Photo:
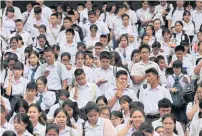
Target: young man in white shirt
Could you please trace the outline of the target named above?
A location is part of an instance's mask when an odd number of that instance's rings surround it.
[[[135,91],[128,88],[127,87],[127,79],[129,78],[127,72],[124,70],[119,70],[116,74],[116,85],[112,87],[105,92],[105,94],[104,94],[108,101],[108,105],[111,109],[111,111],[121,110],[120,109],[119,98],[123,96],[124,95],[128,95],[133,101],[137,101],[138,100],[136,95]]]
[[[88,0],[84,2],[86,3],[85,4],[86,8],[80,12],[80,21],[84,22],[82,21],[87,20],[88,20],[88,11],[92,10],[93,5],[93,1],[89,0]]]
[[[153,22],[155,32],[155,36],[158,42],[162,42],[163,40],[162,32],[163,30],[161,27],[162,22],[161,21],[160,19],[155,19]]]
[[[145,71],[147,80],[147,84],[143,84],[140,88],[139,100],[144,104],[144,109],[146,116],[146,122],[151,123],[151,122],[156,120],[160,117],[158,109],[158,101],[164,98],[168,98],[171,102],[172,100],[169,90],[164,87],[163,85],[159,84],[159,76],[158,71],[154,68],[150,68]]]
[[[202,11],[201,13],[202,9],[202,2],[200,0],[196,0],[196,6],[195,10],[192,11],[192,21],[194,21],[195,25],[195,31],[196,33],[199,32],[200,26],[201,28],[202,21],[201,17],[202,19]]]
[[[72,90],[70,94],[70,98],[75,100],[76,101],[77,101],[79,109],[84,108],[86,104],[90,101],[95,102],[98,97],[102,95],[97,85],[94,83],[87,82],[85,73],[84,72],[82,69],[76,69],[74,73],[74,74],[76,81],[75,86]]]

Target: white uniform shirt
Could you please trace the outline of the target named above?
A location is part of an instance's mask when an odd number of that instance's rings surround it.
[[[97,36],[93,38],[90,36],[85,37],[84,40],[83,40],[86,45],[86,48],[93,47],[94,47],[97,42],[100,42],[100,38],[99,35],[95,35]]]
[[[145,11],[143,8],[141,8],[136,11],[138,19],[139,21],[140,19],[144,13],[144,12],[148,12],[149,10],[149,9],[148,7]]]
[[[199,136],[199,134],[202,129],[202,118],[200,118],[200,119],[192,123],[191,124],[190,129],[189,136]]]
[[[32,38],[30,34],[31,33],[25,32],[27,31],[23,31],[19,33],[18,34],[22,37],[24,44],[24,46],[29,46],[33,43]],[[12,33],[12,37],[16,36],[17,32],[13,32],[15,33]]]
[[[38,134],[40,136],[45,136],[46,127],[41,124],[38,122],[36,126],[35,128],[34,126],[33,133],[34,134]]]
[[[14,13],[15,18],[18,19],[23,19],[20,9],[18,7],[12,6],[13,7],[15,12]],[[6,6],[3,13],[3,18],[2,16],[3,20],[6,16],[6,12],[7,8]]]
[[[174,26],[177,21],[182,21],[183,18],[184,8],[179,9],[177,6],[176,10],[175,9],[174,7],[172,10],[171,9],[166,17],[167,20],[171,20],[171,27],[175,27]],[[174,12],[173,14],[173,10],[174,10]]]
[[[2,23],[2,27],[3,27],[9,30],[10,31],[15,31],[16,30],[15,19],[15,18],[10,19],[6,17],[4,19],[3,17]]]
[[[0,96],[2,100],[3,100],[6,107],[5,108],[7,109],[8,113],[11,111],[11,107],[10,102],[8,99],[3,96]],[[2,104],[1,101],[0,104]]]
[[[115,33],[117,39],[121,37],[121,35],[126,34],[133,34],[135,38],[136,37],[138,36],[138,32],[136,26],[132,25],[129,24],[129,25],[125,27],[126,26],[121,25],[123,26],[119,27],[118,28],[114,33]]]
[[[114,21],[113,20],[115,16],[115,14],[114,13],[110,14],[107,12],[106,13],[106,19],[105,23],[107,24],[107,27],[112,28],[114,27],[110,25],[113,25],[110,23]],[[105,16],[103,12],[100,16],[99,20],[104,20]]]
[[[125,48],[118,47],[114,50],[117,51],[120,56],[122,60],[122,62],[124,62],[128,63],[131,59],[131,55],[134,49],[132,46],[128,46]],[[124,57],[124,56],[124,51],[125,49],[126,57]]]
[[[51,45],[55,44],[60,32],[61,26],[60,25],[56,25],[54,28],[51,24],[47,29],[47,33],[51,36],[51,38],[53,41],[53,43],[50,43]],[[60,40],[60,42],[61,42],[61,41]]]
[[[32,134],[27,131],[29,130],[26,130],[23,134],[22,136],[34,136]],[[17,136],[18,136],[18,135],[17,134]]]
[[[118,30],[118,28],[120,28],[122,26],[123,22],[122,23],[122,18],[118,16],[114,16],[113,20],[112,21],[111,23],[110,21],[109,28],[113,30],[114,32]]]
[[[51,106],[49,111],[47,115],[47,118],[50,119],[54,119],[54,114],[55,110],[61,107],[59,103],[56,103],[58,104],[53,104],[55,105]]]
[[[11,130],[14,131],[14,126],[11,124],[7,122],[3,125],[2,126],[0,130],[3,128],[4,129],[7,131],[7,130]]]
[[[128,95],[132,100],[133,101],[138,101],[138,99],[136,95],[136,92],[133,90],[126,88],[125,87],[123,94],[124,95]],[[117,88],[115,87],[113,87],[111,88],[104,92],[106,93],[104,94],[108,101],[112,99],[112,97],[114,97],[117,90]],[[117,100],[113,107],[112,106],[111,111],[117,111],[118,110],[119,111],[121,107],[120,108],[119,100]]]
[[[183,20],[183,29],[188,36],[194,36],[195,34],[195,27],[192,21],[188,22],[190,23],[185,23]]]
[[[60,44],[68,42],[66,40],[66,30],[64,30],[60,32],[57,38],[56,43]],[[76,31],[74,31],[75,33],[73,41],[74,42],[76,43],[81,41],[80,38],[79,33]]]
[[[135,26],[137,22],[137,15],[135,11],[130,9],[125,13],[128,14],[130,18],[129,17],[130,21],[130,24]]]
[[[162,33],[162,29],[158,29],[160,30],[155,31],[155,36],[157,41],[161,43],[163,40]]]
[[[200,27],[202,23],[202,18],[201,20],[202,16],[202,12],[201,11],[197,11],[196,9],[191,12],[192,20],[194,21],[195,25],[195,29],[196,33],[199,32]]]
[[[2,26],[1,28],[0,26],[0,33],[1,31],[0,38],[0,42],[2,42],[2,51],[5,51],[9,46],[8,40],[11,38],[11,34],[9,30],[9,29],[6,28]],[[6,38],[7,41],[4,40],[1,36],[1,35],[5,38]]]
[[[97,85],[96,84],[87,82],[87,84],[83,86],[79,86],[78,89],[78,99],[76,101],[78,104],[79,109],[82,108],[84,108],[86,104],[90,101],[96,102],[95,101],[100,95],[101,97],[101,93]],[[75,92],[75,88],[73,88],[70,93],[70,98],[73,99]]]
[[[172,97],[171,99],[170,91],[162,85],[158,85],[157,88],[153,89],[151,89],[151,87],[148,83],[147,86],[145,89],[143,87],[144,85],[140,87],[140,91],[139,98],[140,102],[142,102],[143,103],[145,107],[144,110],[146,115],[154,115],[159,113],[158,108],[158,104],[159,100],[163,99],[164,98],[168,98],[172,103]]]

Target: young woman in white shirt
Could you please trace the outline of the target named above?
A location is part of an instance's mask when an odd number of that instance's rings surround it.
[[[66,110],[62,108],[58,108],[58,110],[57,108],[54,114],[55,122],[58,125],[59,129],[59,136],[79,136],[76,134],[78,134],[77,130],[72,127],[71,123],[70,118]]]
[[[15,14],[15,9],[11,6],[12,7],[8,7],[6,10],[6,15],[4,19],[3,17],[3,21],[2,26],[9,30],[11,33],[15,32],[16,28],[15,21],[15,16],[14,12]]]
[[[35,97],[37,94],[37,86],[36,82],[30,82],[27,84],[26,93],[23,99],[27,101],[28,104],[30,105],[37,102],[36,99],[36,97]]]
[[[19,112],[14,118],[14,128],[17,135],[18,136],[34,136],[32,135],[33,133],[33,127],[31,121],[29,120],[29,116],[27,114],[23,113],[19,114]]]
[[[99,113],[99,117],[106,118],[106,119],[110,119],[111,117],[111,112],[110,108],[106,106],[107,107],[104,107],[100,108]]]
[[[46,132],[45,136],[59,136],[59,127],[54,123],[50,123],[52,124],[48,124],[46,127]]]
[[[117,126],[122,124],[123,123],[124,123],[123,119],[123,115],[121,111],[113,111],[111,114],[111,121],[114,127],[118,127]]]
[[[171,114],[166,114],[162,119],[163,126],[164,130],[164,136],[177,136],[179,135],[176,135],[176,131],[175,124],[176,126],[176,121],[175,117]]]
[[[38,104],[31,104],[29,107],[27,115],[28,115],[34,129],[33,132],[33,134],[42,136],[46,134],[45,133],[46,127],[45,129],[46,121],[44,117],[43,118],[43,113],[41,112],[43,112],[41,108]]]
[[[148,45],[151,47],[152,45],[156,40],[155,35],[154,26],[152,25],[147,25],[145,29],[145,33],[148,35],[149,39]]]

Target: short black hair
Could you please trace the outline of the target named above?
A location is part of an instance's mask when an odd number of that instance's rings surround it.
[[[107,98],[103,95],[104,96],[100,96],[96,99],[96,103],[98,103],[99,100],[103,100],[103,101],[107,106],[108,103]]]
[[[148,133],[153,133],[154,129],[152,125],[145,122],[143,122],[140,126],[139,130],[143,132],[144,131]]]
[[[122,16],[122,20],[125,16],[126,17],[130,18],[128,14],[123,14]]]
[[[3,136],[17,136],[14,131],[8,130],[6,131],[4,131],[2,135]]]
[[[96,112],[100,112],[99,111],[98,105],[94,102],[88,102],[85,107],[85,112],[87,115],[90,111],[95,110]]]
[[[74,30],[71,28],[70,28],[66,30],[66,33],[71,33],[74,37],[75,33]]]
[[[53,14],[50,15],[52,16],[56,16],[54,17],[58,18],[58,14],[57,13],[53,13]]]
[[[14,53],[10,53],[8,57],[8,61],[13,60],[16,62],[18,61],[18,56]]]
[[[165,35],[165,33],[169,33],[170,34],[171,33],[169,29],[168,28],[164,28],[162,31],[162,35]]]
[[[75,78],[76,77],[86,73],[84,71],[83,69],[76,69],[74,73]]]
[[[175,48],[175,52],[181,51],[184,52],[185,50],[184,46],[180,45]]]
[[[68,21],[72,22],[72,19],[70,17],[66,16],[63,20],[70,20]]]
[[[183,63],[179,60],[177,60],[173,62],[173,68],[181,68],[182,70],[183,66]]]
[[[42,8],[37,6],[38,7],[34,7],[34,13],[37,14],[41,13],[42,12]]]
[[[54,129],[57,133],[59,136],[59,129],[58,125],[54,124],[56,123],[50,123],[52,124],[48,124],[46,127],[46,132],[45,130],[46,134],[47,134],[49,130],[50,130]]]
[[[20,19],[16,19],[15,22],[15,23],[22,22],[24,22]]]
[[[158,64],[160,60],[165,60],[164,56],[160,55],[158,56],[157,57],[157,64]]]
[[[111,60],[111,54],[107,51],[102,51],[100,54],[100,60],[103,59],[107,59]]]
[[[5,107],[1,104],[0,105],[0,113],[5,113],[6,111]]]
[[[90,31],[92,29],[98,30],[98,26],[96,24],[92,24],[90,27]]]
[[[159,75],[158,71],[154,68],[150,68],[145,71],[146,74],[151,73],[157,75],[155,76],[159,76]]]
[[[141,45],[140,45],[139,49],[140,53],[142,49],[145,48],[149,50],[149,53],[151,51],[150,46],[147,44],[143,44]]]
[[[144,104],[142,102],[138,101],[134,101],[130,103],[129,108],[130,110],[139,108],[140,109],[144,110]]]
[[[52,47],[45,47],[44,50],[44,54],[46,52],[50,52],[54,53],[54,51]]]
[[[156,41],[152,44],[152,48],[161,48],[161,44],[157,41]]]
[[[185,40],[184,40],[182,41],[181,41],[180,45],[185,46],[189,46],[189,42]]]
[[[96,15],[96,14],[95,10],[92,10],[88,11],[88,16],[93,15],[97,16]]]
[[[29,91],[31,89],[37,89],[37,85],[36,82],[32,81],[28,83],[27,86],[27,90]]]
[[[14,13],[15,11],[16,10],[12,7],[8,7],[6,11],[6,13],[10,12]]]
[[[103,34],[102,35],[101,33],[100,38],[108,38],[107,35]]]
[[[128,95],[123,95],[123,96],[119,98],[119,102],[120,104],[124,102],[128,102],[129,104],[133,101],[132,100]]]
[[[159,110],[161,108],[171,108],[172,106],[172,104],[170,100],[166,98],[162,98],[164,99],[159,100],[158,105]]]
[[[118,78],[122,75],[124,75],[128,76],[127,72],[124,70],[120,70],[116,72],[116,78]]]

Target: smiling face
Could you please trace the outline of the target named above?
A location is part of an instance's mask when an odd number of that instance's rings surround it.
[[[38,122],[38,118],[40,117],[40,113],[36,107],[30,107],[28,110],[28,115],[31,122]]]
[[[145,120],[144,115],[141,113],[143,112],[141,112],[137,110],[138,111],[133,112],[132,117],[131,115],[133,127],[136,129],[140,129],[139,128],[142,122],[143,123]]]

